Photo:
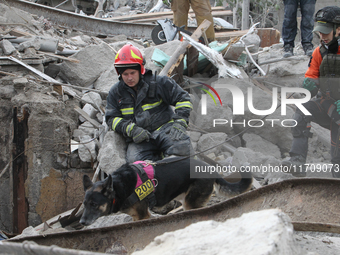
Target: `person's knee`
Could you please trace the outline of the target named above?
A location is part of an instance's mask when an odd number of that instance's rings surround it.
[[[293,137],[298,137],[305,136],[309,137],[310,135],[310,131],[309,133],[310,127],[308,124],[309,123],[313,120],[313,117],[311,116],[306,116],[300,112],[298,111],[296,111],[293,116],[293,118],[295,121],[296,124],[292,129],[291,128]]]
[[[191,144],[190,138],[189,138],[187,139],[186,139],[174,142],[164,153],[165,156],[173,155],[182,156],[188,156],[192,154],[193,154],[193,148]]]

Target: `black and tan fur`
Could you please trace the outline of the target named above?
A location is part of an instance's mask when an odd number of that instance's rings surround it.
[[[169,158],[154,166],[155,172],[155,178],[158,182],[155,192],[156,203],[155,207],[161,207],[175,199],[181,201],[185,210],[204,207],[209,200],[215,186],[217,193],[226,196],[237,195],[250,189],[252,182],[251,174],[242,173],[242,179],[238,182],[234,183],[230,183],[226,181],[217,174],[212,178],[190,178],[190,169],[193,170],[195,166],[208,166],[205,162],[193,159],[183,159],[178,161],[179,158]],[[148,201],[145,199],[127,207],[123,206],[127,197],[134,192],[137,180],[136,171],[128,164],[124,164],[118,169],[104,180],[93,183],[87,175],[84,175],[83,182],[85,191],[84,210],[80,223],[84,225],[90,225],[101,216],[120,211],[131,215],[134,221],[149,218]]]

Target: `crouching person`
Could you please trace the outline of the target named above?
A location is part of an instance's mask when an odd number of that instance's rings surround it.
[[[312,98],[319,92],[322,97],[313,98],[308,102],[302,105],[312,114],[308,116],[304,114],[297,108],[294,117],[297,123],[296,127],[292,128],[293,137],[293,141],[290,153],[291,159],[282,161],[282,165],[290,167],[295,170],[292,174],[298,176],[306,176],[306,166],[305,166],[308,148],[308,139],[311,135],[310,131],[311,127],[310,122],[315,122],[326,128],[331,129],[331,153],[332,173],[333,177],[340,178],[340,7],[334,6],[329,6],[321,9],[316,13],[315,18],[316,24],[314,30],[319,33],[321,40],[321,45],[314,50],[304,80],[303,87],[311,92]]]

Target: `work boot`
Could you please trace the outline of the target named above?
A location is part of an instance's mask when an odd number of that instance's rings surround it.
[[[293,46],[291,44],[288,44],[284,45],[284,52],[283,57],[286,58],[290,57],[294,55],[293,52]]]
[[[288,169],[291,174],[296,177],[305,177],[306,175],[306,169],[305,162],[306,164],[306,159],[304,156],[300,155],[295,155],[293,156],[287,160],[283,160],[281,163],[282,166],[290,168]]]
[[[313,50],[313,45],[310,43],[305,43],[307,44],[303,44],[303,48],[305,53],[305,55],[310,56],[308,57],[312,56]]]

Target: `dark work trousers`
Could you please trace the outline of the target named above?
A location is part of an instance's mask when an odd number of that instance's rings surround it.
[[[162,128],[151,133],[151,138],[149,142],[144,142],[137,144],[133,142],[128,144],[126,159],[128,163],[132,163],[139,160],[149,160],[156,161],[161,159],[164,157],[172,155],[181,156],[188,156],[193,153],[193,149],[191,143],[190,137],[186,135],[183,139],[175,141],[170,138],[169,135],[173,123],[166,123]]]
[[[312,33],[314,24],[314,19],[315,6],[316,0],[284,0],[284,19],[282,29],[282,38],[284,42],[284,45],[289,44],[294,47],[294,43],[297,32],[297,15],[298,5],[300,2],[301,16],[301,22],[300,26],[301,32],[301,43],[304,44],[308,43],[312,43],[313,37]]]
[[[290,152],[291,155],[298,154],[306,157],[308,149],[308,140],[310,132],[310,121],[314,122],[325,128],[330,129],[331,133],[331,163],[336,165],[340,164],[339,131],[339,126],[336,122],[340,123],[340,115],[336,110],[336,106],[333,105],[334,100],[328,100],[324,98],[320,98],[316,99],[313,99],[302,105],[312,114],[312,116],[304,115],[298,107],[293,117],[297,122],[297,126],[292,128],[293,140],[292,146]],[[340,177],[340,173],[332,173],[334,177],[339,177],[333,174],[338,174]],[[331,112],[331,116],[327,115]],[[335,110],[331,111],[332,107]]]

